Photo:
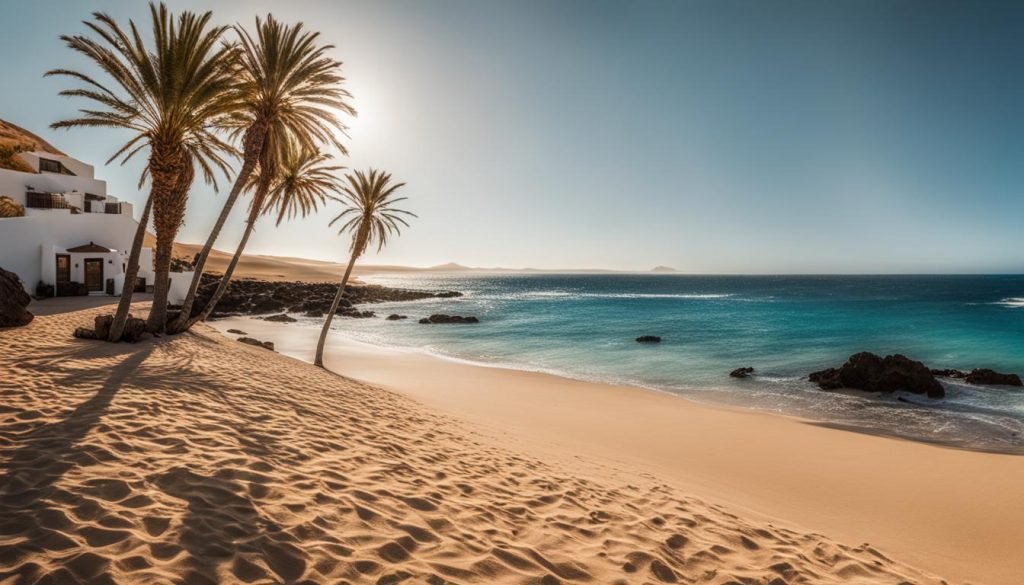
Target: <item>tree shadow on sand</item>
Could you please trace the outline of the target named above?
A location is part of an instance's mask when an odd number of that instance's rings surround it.
[[[0,561],[9,566],[27,555],[46,550],[62,550],[73,545],[60,531],[59,523],[67,521],[62,514],[51,509],[46,500],[60,496],[56,483],[72,468],[94,464],[97,459],[83,440],[102,418],[126,380],[134,373],[150,354],[152,348],[148,347],[128,354],[124,360],[101,373],[107,374],[98,391],[58,422],[40,425],[25,434],[12,437],[20,445],[4,463],[4,473],[0,477],[0,536],[22,538],[18,544],[0,550]],[[92,562],[89,571],[97,582],[106,567],[106,562]],[[0,581],[8,576],[0,572]]]
[[[261,557],[281,582],[293,582],[304,574],[307,566],[302,552],[294,543],[294,538],[260,515],[250,499],[241,495],[246,489],[238,482],[212,476],[202,476],[182,467],[177,467],[149,480],[167,494],[187,501],[187,511],[183,520],[179,543],[189,554],[189,571],[178,581],[186,585],[219,583],[218,569],[223,563],[231,562],[231,571],[240,581],[247,582],[266,577],[262,568],[249,561],[246,557]]]
[[[77,531],[55,502],[64,503],[79,498],[78,489],[55,485],[70,471],[110,458],[85,437],[103,425],[104,415],[122,419],[134,409],[157,405],[173,417],[172,425],[145,429],[152,436],[172,440],[184,450],[194,425],[213,424],[231,431],[220,436],[235,442],[237,451],[268,467],[288,466],[293,455],[274,429],[263,424],[302,406],[277,398],[253,396],[248,382],[205,368],[194,346],[185,351],[170,338],[140,346],[89,344],[41,352],[14,366],[46,381],[51,398],[66,385],[71,393],[99,387],[96,393],[56,423],[40,425],[25,432],[12,432],[14,426],[30,426],[30,419],[0,429],[0,438],[17,447],[5,462],[0,482],[0,538],[17,544],[0,548],[0,582],[11,576],[28,583],[39,580],[111,582],[111,560],[100,551],[69,554],[81,546],[65,534]],[[306,554],[296,546],[296,537],[261,514],[252,496],[264,489],[258,472],[239,481],[224,469],[205,476],[198,466],[216,465],[216,460],[201,457],[197,465],[157,468],[144,479],[155,489],[186,503],[175,545],[189,553],[179,583],[218,583],[225,568],[235,576],[226,580],[248,582],[269,578],[285,583],[299,580],[306,571]],[[32,555],[57,550],[66,559],[81,557],[83,567],[68,567],[74,560],[47,569],[32,561]],[[123,386],[132,390],[119,400],[116,410],[110,406]],[[161,351],[160,359],[145,361],[158,346]],[[190,394],[210,396],[214,402],[195,399]],[[106,478],[89,478],[90,483],[107,482]],[[217,345],[199,350],[217,351]],[[47,401],[43,391],[37,400]]]

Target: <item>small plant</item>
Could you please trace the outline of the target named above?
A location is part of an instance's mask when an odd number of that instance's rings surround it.
[[[24,206],[17,203],[9,196],[0,196],[0,218],[23,217],[25,214],[25,210]]]

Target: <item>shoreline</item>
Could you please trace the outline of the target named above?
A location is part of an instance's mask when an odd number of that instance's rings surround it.
[[[746,412],[757,412],[799,420],[807,424],[961,450],[1024,457],[1024,443],[1017,439],[1019,433],[1015,431],[1012,438],[980,440],[977,436],[965,437],[954,433],[932,436],[926,435],[926,429],[902,429],[890,423],[872,425],[863,420],[837,416],[823,416],[812,407],[803,405],[802,409],[791,403],[750,400],[743,402],[735,387],[722,393],[723,385],[699,387],[662,386],[624,377],[605,377],[574,371],[507,361],[490,361],[465,357],[430,349],[363,339],[357,334],[341,333],[331,330],[351,343],[377,349],[424,356],[459,365],[537,374],[584,383],[644,390],[676,397],[704,406],[731,408]],[[894,399],[863,390],[854,389],[822,390],[808,381],[808,398],[824,403],[833,400],[848,398],[867,400],[869,405],[897,409],[911,415],[917,411],[928,412],[943,408],[943,404],[930,404],[919,396],[912,394],[896,394]],[[266,315],[227,315],[211,320],[210,324],[216,328],[216,322],[228,319],[242,319],[265,323]],[[421,302],[432,302],[432,297],[408,301],[397,301],[404,305],[414,305]],[[293,328],[311,328],[313,324],[301,321],[288,324]],[[743,383],[764,384],[758,375]],[[806,377],[784,376],[787,381],[806,381]],[[300,353],[292,356],[312,363]],[[950,409],[963,409],[964,405],[955,403]],[[989,428],[981,427],[983,432],[991,432]]]
[[[467,422],[504,441],[555,457],[580,455],[653,474],[691,493],[764,517],[794,524],[849,542],[870,542],[910,563],[963,582],[1016,583],[1015,554],[1024,537],[1024,507],[1014,486],[1024,485],[1024,457],[972,451],[846,430],[788,415],[692,401],[677,395],[648,389],[589,382],[540,373],[467,363],[421,352],[369,345],[334,334],[329,337],[326,361],[331,371],[400,393]],[[309,361],[317,331],[244,317],[213,321],[218,332],[235,326],[262,340],[274,341],[279,352]]]

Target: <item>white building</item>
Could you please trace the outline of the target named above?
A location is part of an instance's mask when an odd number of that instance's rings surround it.
[[[133,214],[133,205],[107,195],[105,181],[95,179],[92,166],[72,158],[43,151],[33,151],[16,154],[33,172],[0,169],[0,196],[8,196],[26,209],[23,217],[0,218],[0,267],[18,274],[28,292],[35,295],[38,283],[53,286],[53,294],[80,294],[83,288],[90,294],[120,294],[124,284],[124,273],[138,223]],[[140,257],[139,288],[153,285],[152,250],[144,247]]]

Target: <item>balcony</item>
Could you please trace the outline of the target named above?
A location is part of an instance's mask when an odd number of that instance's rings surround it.
[[[58,193],[35,192],[31,191],[26,193],[26,207],[34,209],[69,209],[70,207],[63,195]]]
[[[130,204],[118,201],[106,201],[105,197],[89,194],[80,197],[77,193],[72,193],[70,202],[66,194],[31,191],[27,191],[26,196],[26,207],[33,209],[71,210],[72,214],[85,213],[114,214],[120,215],[127,212],[130,208]]]

